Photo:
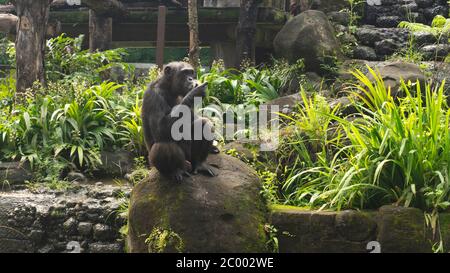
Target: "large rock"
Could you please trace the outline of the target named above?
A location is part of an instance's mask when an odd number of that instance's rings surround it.
[[[25,164],[20,162],[0,162],[0,190],[5,189],[5,186],[21,185],[28,181],[32,180],[33,176],[29,164]]]
[[[386,88],[391,87],[391,93],[394,97],[399,94],[399,90],[401,86],[401,79],[406,83],[410,81],[414,83],[418,80],[420,84],[424,84],[426,81],[426,77],[424,73],[418,65],[412,63],[408,63],[400,61],[395,61],[393,62],[384,62],[380,63],[375,66],[375,70],[379,73],[384,81]],[[372,74],[367,74],[368,78],[373,80]]]
[[[446,44],[436,44],[432,45],[428,45],[421,48],[420,50],[425,60],[429,60],[434,61],[432,60],[440,61],[444,61],[449,54],[450,52],[450,45]]]
[[[342,58],[342,53],[338,42],[335,37],[333,28],[327,17],[323,12],[315,10],[308,10],[295,17],[286,24],[277,35],[274,40],[274,47],[277,55],[284,58],[293,63],[300,59],[304,59],[307,71],[322,72],[321,66],[327,58]]]
[[[101,151],[101,158],[102,164],[98,168],[95,173],[96,176],[105,176],[122,177],[126,174],[132,171],[133,167],[133,153],[123,150],[119,150],[114,152],[106,151]]]
[[[266,236],[263,226],[266,222],[266,208],[260,196],[260,182],[252,169],[238,159],[224,155],[210,155],[208,162],[219,167],[219,175],[215,177],[210,177],[199,174],[186,179],[181,183],[176,183],[161,176],[157,170],[153,169],[145,180],[136,185],[132,193],[129,214],[128,250],[133,253],[152,252],[200,252],[204,253],[231,252],[265,252]]]

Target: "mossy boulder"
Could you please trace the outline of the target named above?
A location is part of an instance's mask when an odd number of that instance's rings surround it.
[[[276,54],[280,57],[287,59],[291,63],[295,63],[298,59],[303,59],[307,70],[321,74],[325,73],[323,66],[332,63],[336,63],[344,58],[338,42],[335,36],[333,28],[327,17],[323,12],[315,10],[308,10],[298,15],[286,23],[274,39],[274,47]]]
[[[133,253],[160,252],[183,252],[194,253],[201,252],[216,253],[229,252],[238,253],[266,251],[266,235],[263,227],[266,222],[266,207],[260,195],[260,182],[254,171],[241,161],[230,156],[220,154],[209,156],[208,162],[219,167],[219,175],[215,177],[210,177],[199,174],[185,179],[181,184],[163,177],[153,168],[147,178],[135,186],[132,193],[129,214],[129,224],[128,243],[129,251]]]

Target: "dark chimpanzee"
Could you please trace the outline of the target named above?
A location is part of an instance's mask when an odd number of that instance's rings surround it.
[[[212,126],[209,120],[197,116],[193,111],[194,97],[204,97],[206,94],[207,83],[197,86],[193,67],[187,63],[181,62],[172,62],[165,66],[162,74],[158,79],[151,83],[144,95],[142,110],[143,131],[147,147],[150,164],[155,167],[164,175],[177,181],[182,181],[184,175],[190,171],[194,174],[200,171],[212,176],[216,176],[216,170],[205,162],[210,151],[216,152],[213,147],[213,140],[203,137],[203,130],[213,130]],[[174,140],[172,133],[172,125],[178,120],[170,114],[182,105],[190,108],[192,130],[190,139]],[[202,131],[202,135],[200,139],[194,139],[194,128],[198,128],[199,124]]]

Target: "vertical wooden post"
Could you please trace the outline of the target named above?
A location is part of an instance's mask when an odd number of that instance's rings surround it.
[[[190,35],[189,52],[189,61],[194,68],[196,69],[200,66],[199,61],[200,57],[199,56],[200,51],[199,44],[198,20],[198,11],[197,0],[188,0],[188,9],[189,21],[188,23]]]
[[[237,62],[236,67],[240,67],[244,61],[248,61],[252,64],[256,63],[255,62],[255,42],[256,30],[258,11],[258,6],[263,0],[240,0],[240,12],[238,25],[236,31],[236,38]]]
[[[157,35],[156,56],[156,63],[160,69],[162,69],[164,64],[164,57],[165,37],[165,33],[166,13],[167,9],[166,6],[159,6],[158,11]]]
[[[90,9],[89,12],[89,46],[91,53],[97,50],[102,51],[106,50],[111,49],[112,45],[112,18],[104,15],[98,15],[94,10]]]

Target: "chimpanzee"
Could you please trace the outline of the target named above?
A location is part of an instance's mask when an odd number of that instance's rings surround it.
[[[194,102],[194,97],[205,97],[206,93],[207,83],[198,86],[195,76],[195,72],[193,68],[190,64],[183,62],[173,62],[166,65],[163,70],[162,74],[158,79],[151,83],[144,95],[141,117],[143,124],[143,131],[148,152],[149,160],[150,164],[158,169],[162,174],[179,182],[183,180],[183,175],[195,174],[200,171],[211,176],[217,176],[217,170],[205,162],[210,152],[218,152],[213,145],[213,140],[204,136],[203,132],[213,132],[213,127],[210,121],[195,114],[193,110]],[[190,109],[191,119],[191,138],[187,139],[175,140],[172,134],[172,125],[179,119],[171,114],[182,106],[186,106]],[[202,128],[201,139],[194,139],[194,128]]]

